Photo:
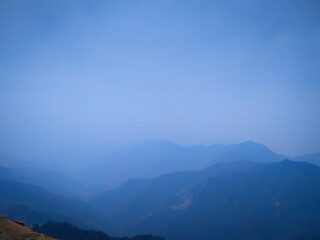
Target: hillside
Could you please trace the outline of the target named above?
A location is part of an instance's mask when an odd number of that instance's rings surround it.
[[[81,198],[83,194],[84,190],[83,186],[78,182],[60,173],[53,170],[46,169],[42,169],[38,167],[12,167],[10,168],[6,167],[2,167],[0,164],[0,179],[12,180],[20,182],[32,184],[45,189],[51,192],[68,197],[75,198]]]
[[[203,170],[186,172],[178,172],[162,175],[159,177],[152,179],[133,179],[128,181],[120,187],[113,190],[107,191],[92,199],[91,202],[99,211],[105,214],[109,217],[117,219],[125,219],[126,223],[130,221],[132,215],[130,212],[143,216],[158,209],[166,208],[180,200],[179,194],[208,179],[226,173],[246,171],[251,171],[262,166],[260,164],[244,161],[237,161],[239,162],[225,163],[219,163]]]
[[[119,231],[123,234],[135,234],[140,232],[161,235],[170,240],[177,240],[181,239],[192,240],[200,239],[205,240],[214,239],[218,240],[231,239],[263,239],[268,240],[317,239],[320,235],[320,168],[309,163],[286,161],[263,164],[242,162],[218,164],[212,167],[211,172],[215,168],[216,175],[211,175],[204,176],[205,172],[187,173],[180,173],[165,175],[155,179],[150,183],[143,190],[139,189],[135,196],[131,193],[132,198],[121,206],[117,205],[117,211],[112,213],[120,226]],[[114,203],[116,194],[124,196],[126,188],[123,188],[121,194],[115,192],[105,195],[107,204],[112,195]]]
[[[100,231],[86,230],[80,229],[66,222],[62,223],[56,222],[49,222],[45,224],[39,224],[31,226],[31,228],[25,227],[23,222],[10,220],[4,216],[0,215],[0,239],[3,240],[53,240],[57,239],[70,240],[164,240],[164,238],[150,235],[139,235],[132,237],[111,237],[107,235]]]
[[[0,207],[0,214],[7,216],[7,218],[12,219],[18,219],[24,222],[26,226],[28,226],[37,223],[45,223],[51,219],[57,220],[64,220],[59,218],[57,215],[44,212],[39,212],[29,208],[26,206],[22,204],[1,204]]]
[[[106,231],[108,225],[104,219],[99,217],[97,213],[92,209],[90,205],[84,202],[67,198],[50,192],[44,189],[31,184],[26,184],[15,181],[2,179],[0,182],[0,192],[4,194],[0,194],[0,210],[4,211],[9,211],[13,215],[18,215],[18,213],[23,214],[19,217],[24,217],[26,221],[32,224],[41,222],[45,222],[49,220],[62,221],[69,221],[78,226],[86,228],[101,228]],[[20,205],[25,206],[22,208],[16,207]]]
[[[46,236],[45,235],[40,233],[34,232],[30,229],[19,224],[8,219],[4,216],[0,216],[0,239],[3,240],[55,240],[54,238]]]

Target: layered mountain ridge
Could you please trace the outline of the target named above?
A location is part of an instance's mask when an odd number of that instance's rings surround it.
[[[131,197],[127,202],[118,203],[113,207],[114,200],[118,195],[126,199],[127,187],[123,186],[122,192],[118,189],[104,196],[104,200],[99,199],[99,209],[107,208],[106,214],[111,213],[113,218],[121,227],[119,231],[125,234],[131,234],[142,232],[153,234],[161,234],[170,240],[181,239],[290,239],[297,237],[304,239],[320,236],[320,223],[319,219],[320,213],[320,168],[311,164],[286,160],[280,162],[270,163],[258,163],[242,162],[218,164],[207,170],[211,173],[203,177],[206,171],[183,174],[181,173],[165,175],[155,179],[141,190],[141,181],[135,194],[129,193]],[[117,209],[112,212],[112,208]],[[109,199],[113,199],[110,203]]]
[[[108,155],[108,159],[113,156],[112,161],[94,162],[84,170],[82,178],[77,179],[74,175],[62,174],[49,167],[42,168],[36,164],[24,166],[22,161],[15,159],[11,165],[7,158],[0,163],[0,187],[0,213],[12,218],[25,221],[28,225],[45,224],[49,221],[60,222],[69,222],[76,227],[83,229],[101,230],[116,236],[129,236],[141,234],[149,234],[163,236],[168,240],[189,239],[271,239],[296,240],[318,238],[320,226],[318,221],[319,211],[319,167],[305,162],[308,161],[317,164],[319,158],[317,153],[283,161],[286,157],[273,152],[263,145],[250,141],[239,144],[184,147],[164,141],[151,141],[121,149]],[[80,196],[91,196],[95,192],[99,193],[89,200]],[[109,186],[122,183],[119,187],[108,190]],[[87,188],[93,184],[94,190]],[[112,178],[116,176],[118,180]]]

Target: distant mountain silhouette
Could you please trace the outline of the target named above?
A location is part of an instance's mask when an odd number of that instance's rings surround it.
[[[202,169],[218,162],[245,160],[260,162],[280,161],[286,158],[285,156],[276,154],[263,145],[248,141],[240,144],[223,145],[218,144],[207,146],[198,146],[184,147],[170,142],[159,140],[154,141],[149,141],[123,148],[113,152],[106,156],[105,160],[98,162],[87,167],[87,173],[81,176],[92,180],[91,185],[98,186],[97,189],[115,188],[119,186],[129,179],[136,178],[153,178],[168,173],[179,171],[190,171]]]
[[[58,221],[59,220],[63,221],[63,217],[62,219],[57,216],[57,215],[41,212],[36,211],[29,208],[24,205],[20,204],[1,204],[0,207],[0,214],[7,216],[9,219],[13,219],[20,220],[24,222],[26,226],[29,226],[36,223],[45,223],[50,220],[54,220]]]
[[[27,160],[26,160],[15,157],[4,153],[0,152],[0,166],[3,167],[9,168],[14,167],[18,167],[28,165],[32,162]]]
[[[104,230],[108,230],[108,224],[99,217],[87,203],[76,200],[69,199],[65,197],[52,193],[44,189],[31,184],[25,184],[20,182],[9,180],[1,180],[0,181],[0,211],[6,212],[10,211],[11,214],[16,214],[17,216],[19,210],[22,217],[31,223],[33,219],[37,221],[41,215],[41,220],[69,221],[78,226],[89,228],[100,228]],[[16,206],[22,205],[26,208],[22,211]],[[34,223],[39,223],[39,222],[32,222]]]
[[[91,200],[89,204],[72,198],[77,197],[85,190],[78,182],[52,169],[16,159],[10,165],[10,158],[0,159],[0,214],[5,214],[11,218],[23,220],[28,224],[43,223],[49,221],[62,222],[67,221],[73,225],[57,223],[49,226],[62,227],[66,232],[75,231],[75,235],[88,234],[92,237],[111,238],[106,235],[94,235],[98,232],[89,232],[77,228],[100,230],[119,236],[132,235],[143,233],[164,236],[169,240],[189,239],[214,240],[232,239],[297,240],[318,239],[320,235],[320,176],[319,167],[305,162],[318,163],[319,153],[292,158],[294,161],[283,160],[285,156],[274,153],[263,145],[250,141],[238,144],[184,147],[169,142],[156,140],[142,143],[112,152],[106,158],[110,161],[92,162],[81,176],[84,180],[92,179],[88,186],[98,186],[92,192],[123,183],[120,187],[104,192]]]
[[[115,203],[118,195],[121,199],[127,195],[131,196],[128,201],[115,205],[116,210],[111,213],[121,228],[119,233],[132,234],[141,232],[160,235],[169,240],[187,239],[185,240],[208,239],[266,239],[266,240],[316,239],[320,237],[320,168],[311,164],[286,160],[279,162],[262,164],[245,162],[234,162],[218,164],[203,171],[168,174],[144,183],[137,181],[137,186],[133,186],[135,181],[130,182],[120,188],[109,192],[95,200],[101,210],[105,201],[105,209],[110,209],[109,203]],[[135,193],[125,193],[129,189],[135,189]]]
[[[26,159],[22,159],[18,157],[12,156],[8,154],[1,152],[0,153],[0,165],[1,167],[12,168],[26,167],[27,166],[30,168],[49,169],[56,171],[62,170],[63,167],[56,162],[50,161],[34,161]]]
[[[12,170],[8,168],[2,167],[0,167],[0,179],[4,179],[17,180],[21,178],[22,180],[22,176],[19,175]]]
[[[87,198],[86,193],[84,186],[80,182],[73,179],[61,173],[57,169],[61,170],[61,166],[57,165],[58,164],[52,162],[38,161],[33,161],[22,159],[8,155],[4,154],[0,152],[0,179],[6,179],[13,180],[25,183],[29,183],[46,189],[57,194],[72,198],[83,199]]]
[[[300,161],[307,162],[320,166],[320,152],[318,152],[316,153],[304,155],[299,156],[292,158],[291,159],[295,161]]]
[[[213,162],[219,161],[226,162],[235,161],[239,161],[246,160],[244,161],[262,162],[271,162],[280,161],[287,158],[286,156],[277,154],[273,152],[264,145],[251,141],[247,141],[236,145],[230,145],[228,151],[223,154],[223,155]]]
[[[85,191],[83,186],[78,182],[70,178],[52,170],[43,169],[27,167],[20,167],[10,168],[0,167],[0,179],[5,179],[12,180],[20,182],[32,184],[46,189],[50,191],[67,197],[76,198],[81,198],[83,192]]]
[[[154,211],[155,208],[159,208],[157,204],[161,206],[161,208],[170,208],[171,204],[181,200],[177,195],[178,194],[186,191],[195,185],[210,178],[227,173],[243,171],[251,171],[261,167],[261,165],[256,163],[243,161],[237,161],[239,162],[227,163],[219,163],[203,170],[186,172],[178,172],[162,175],[154,179],[133,179],[128,181],[120,187],[103,193],[92,199],[91,203],[100,211],[112,218],[117,218],[124,219],[129,223],[131,220],[131,211],[134,211],[136,216],[138,214],[142,216]],[[141,202],[141,208],[137,206]]]

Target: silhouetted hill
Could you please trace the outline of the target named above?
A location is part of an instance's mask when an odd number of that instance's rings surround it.
[[[277,154],[273,152],[264,145],[251,141],[247,141],[236,145],[232,145],[230,146],[228,151],[225,153],[219,158],[216,161],[228,162],[233,161],[241,161],[246,160],[244,161],[263,162],[271,162],[280,161],[287,158],[286,156]]]
[[[16,180],[21,178],[22,180],[22,177],[15,173],[15,172],[8,168],[2,167],[0,167],[0,179],[7,179],[11,180],[16,179]]]
[[[107,227],[104,220],[97,217],[97,215],[89,205],[81,201],[69,199],[65,197],[52,193],[41,188],[30,184],[26,184],[10,180],[0,180],[0,210],[7,211],[8,206],[17,205],[23,205],[32,211],[40,213],[43,218],[48,217],[46,221],[50,220],[69,221],[78,226],[89,228],[101,228],[106,229]],[[23,215],[26,219],[29,223],[33,218],[27,218],[28,215]],[[13,215],[18,213],[13,211],[18,209],[14,208],[10,210]],[[25,211],[20,213],[26,213]],[[38,223],[37,221],[32,223]],[[35,220],[40,220],[36,218]]]
[[[78,182],[53,170],[35,168],[27,167],[10,168],[0,167],[0,179],[14,180],[19,182],[32,184],[43,188],[54,193],[68,197],[75,198],[80,198],[81,194],[84,190],[83,186]]]
[[[222,155],[226,150],[228,146],[220,145],[214,145],[207,147],[201,146],[189,147],[185,147],[166,141],[156,140],[158,141],[149,141],[129,146],[112,152],[105,157],[105,160],[90,165],[87,169],[87,179],[92,179],[92,185],[101,185],[97,187],[100,189],[113,188],[119,186],[127,180],[133,178],[152,178],[167,173],[184,170],[194,170],[203,168],[214,159]],[[96,176],[93,178],[89,176]]]
[[[4,153],[0,152],[0,166],[3,167],[9,168],[12,167],[16,167],[25,166],[27,164],[31,164],[31,161],[21,159]]]
[[[161,176],[150,183],[131,200],[125,204],[122,209],[118,211],[117,223],[121,226],[120,233],[133,234],[141,232],[160,235],[173,240],[183,239],[190,240],[200,239],[204,240],[208,239],[279,239],[283,240],[316,238],[320,236],[320,168],[311,164],[291,161],[286,161],[264,164],[243,162],[218,164],[207,170],[194,173],[178,173]],[[202,178],[198,175],[204,175],[206,171],[213,172]]]
[[[315,153],[311,154],[310,154],[298,156],[299,157],[290,158],[294,161],[300,161],[307,162],[320,166],[320,152]]]
[[[34,161],[13,156],[10,155],[2,152],[0,152],[0,165],[1,167],[12,168],[26,167],[44,169],[50,169],[56,171],[58,171],[62,169],[62,166],[57,163],[58,162],[48,161]]]
[[[274,153],[264,146],[253,142],[246,142],[239,144],[224,145],[218,144],[207,146],[199,146],[183,147],[179,145],[164,141],[159,140],[155,141],[148,141],[115,151],[106,156],[105,160],[98,162],[87,167],[86,174],[81,177],[90,179],[92,186],[96,185],[98,190],[102,189],[113,188],[119,186],[129,179],[153,178],[165,174],[178,171],[192,171],[202,169],[218,162],[245,160],[249,161],[264,162],[276,161],[285,159],[286,157]]]
[[[154,140],[140,143],[119,149],[108,154],[103,161],[94,161],[87,165],[75,167],[71,172],[66,170],[63,172],[68,172],[69,176],[78,180],[85,186],[83,186],[78,182],[53,170],[55,168],[50,166],[42,167],[47,163],[41,162],[26,161],[4,155],[0,155],[0,166],[9,167],[21,178],[10,178],[10,179],[33,184],[44,188],[52,192],[68,197],[80,199],[86,199],[103,191],[117,187],[124,183],[130,179],[153,178],[161,175],[178,171],[192,171],[202,169],[211,165],[217,162],[226,162],[243,160],[247,161],[266,162],[282,160],[286,156],[279,155],[271,151],[263,145],[249,141],[243,143],[226,145],[218,144],[207,146],[193,146],[185,147],[169,142],[161,140]],[[11,159],[13,159],[13,163],[9,164]]]
[[[84,230],[76,227],[67,222],[62,223],[56,222],[47,222],[49,223],[38,225],[33,225],[32,228],[35,232],[43,233],[50,236],[60,239],[71,240],[164,240],[164,238],[150,235],[139,235],[132,237],[111,237],[107,235],[100,231]]]
[[[21,204],[1,204],[0,207],[0,214],[7,216],[10,219],[14,219],[23,221],[27,227],[28,226],[37,223],[45,223],[51,219],[52,220],[57,220],[55,221],[62,220],[63,222],[63,219],[59,219],[58,215],[42,213],[31,209]]]
[[[220,163],[203,170],[186,172],[177,172],[169,174],[166,174],[154,179],[142,180],[130,180],[118,188],[106,192],[92,199],[91,203],[98,209],[114,220],[123,220],[127,223],[137,220],[138,216],[142,218],[148,214],[152,214],[158,211],[162,211],[174,205],[180,201],[181,195],[195,185],[212,177],[231,172],[246,171],[251,171],[262,166],[260,164],[250,162],[240,161],[239,162],[229,163]]]
[[[13,180],[25,183],[29,183],[46,189],[57,194],[72,198],[83,199],[86,197],[85,190],[81,183],[59,172],[57,169],[62,169],[62,167],[56,163],[43,161],[32,161],[15,157],[1,153],[0,154],[0,179],[4,179]]]

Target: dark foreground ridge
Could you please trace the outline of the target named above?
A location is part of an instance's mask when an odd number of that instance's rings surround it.
[[[131,237],[111,237],[100,231],[86,230],[80,229],[74,226],[67,222],[62,223],[56,222],[49,222],[45,224],[41,224],[33,225],[32,229],[36,232],[42,233],[59,239],[72,240],[165,240],[164,238],[151,235],[139,235]]]

